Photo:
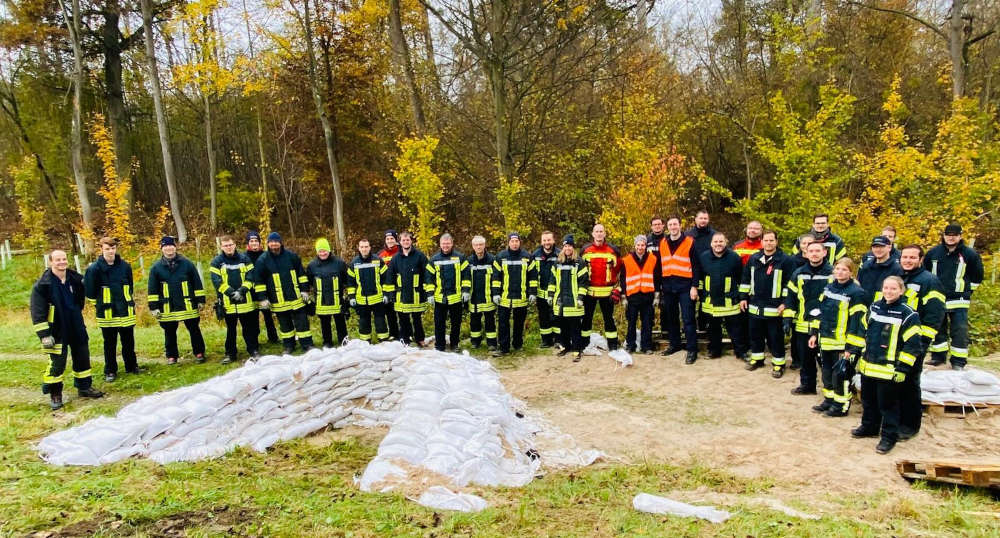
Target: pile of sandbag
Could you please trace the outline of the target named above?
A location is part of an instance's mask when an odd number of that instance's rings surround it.
[[[549,449],[555,465],[561,467],[577,462],[581,466],[591,463],[601,454],[577,449],[574,442],[547,423],[543,425],[524,416],[524,405],[506,392],[494,367],[467,355],[409,348],[397,342],[375,345],[356,340],[336,349],[313,350],[302,356],[269,356],[199,384],[147,396],[121,409],[115,417],[102,417],[46,437],[37,445],[42,458],[55,465],[100,465],[142,455],[160,463],[199,460],[221,456],[236,447],[247,446],[262,452],[278,441],[301,437],[328,426],[391,426],[376,455],[357,482],[364,491],[423,490],[432,485],[460,488],[470,484],[516,486],[527,484],[539,471]],[[536,449],[536,440],[544,447]]]
[[[1000,404],[1000,379],[994,374],[979,370],[971,369],[964,370],[931,370],[923,372],[921,376],[922,399],[926,402],[941,404]]]

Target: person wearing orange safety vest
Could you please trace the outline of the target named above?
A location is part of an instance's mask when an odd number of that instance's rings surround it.
[[[669,216],[666,223],[668,235],[661,240],[659,247],[659,257],[661,272],[661,308],[667,311],[665,328],[669,336],[669,347],[662,355],[667,356],[682,350],[680,331],[682,319],[687,353],[686,364],[693,364],[697,358],[697,334],[695,316],[695,304],[698,299],[698,290],[697,283],[701,278],[700,265],[694,251],[694,237],[682,234],[680,218],[676,216]]]
[[[587,295],[584,301],[584,316],[582,322],[582,335],[585,340],[589,339],[592,329],[594,313],[599,304],[604,322],[604,335],[608,342],[608,350],[618,350],[619,344],[617,330],[613,314],[615,304],[621,300],[621,290],[618,285],[618,276],[620,269],[620,257],[619,250],[606,242],[606,232],[604,226],[598,223],[593,227],[592,234],[593,242],[586,245],[581,251],[581,258],[589,264],[590,281]]]
[[[641,318],[640,354],[653,352],[652,332],[654,305],[658,300],[661,276],[658,257],[647,251],[646,236],[640,235],[634,238],[634,252],[625,255],[622,259],[619,284],[624,293],[623,302],[626,308],[627,329],[626,338],[626,350],[631,353],[636,351],[636,322]]]
[[[752,221],[747,224],[744,239],[734,244],[733,251],[741,257],[742,264],[745,268],[749,260],[750,256],[758,252],[763,248],[762,241],[763,227],[759,221]]]

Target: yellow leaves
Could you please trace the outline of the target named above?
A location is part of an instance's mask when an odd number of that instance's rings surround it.
[[[105,235],[118,239],[121,250],[126,251],[134,245],[136,237],[131,228],[128,194],[131,189],[131,181],[129,176],[119,177],[116,166],[117,160],[114,146],[110,131],[106,128],[104,115],[96,113],[90,125],[90,137],[91,141],[97,149],[97,156],[102,166],[104,181],[98,192],[105,200],[105,216],[107,223]]]
[[[443,219],[437,207],[443,195],[443,184],[431,167],[434,152],[440,140],[430,135],[420,138],[407,138],[399,141],[400,154],[397,159],[397,167],[393,174],[399,184],[401,196],[399,202],[400,210],[411,222],[411,227],[415,230],[417,244],[428,249],[433,246],[434,237],[439,233],[439,225]]]
[[[14,186],[14,194],[21,220],[21,228],[17,236],[17,241],[30,250],[39,251],[45,248],[47,244],[46,233],[46,220],[45,213],[40,208],[40,204],[37,198],[37,190],[40,180],[32,155],[26,153],[21,162],[10,166],[9,173],[13,180]]]

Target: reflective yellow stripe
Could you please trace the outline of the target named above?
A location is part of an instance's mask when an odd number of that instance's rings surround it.
[[[37,332],[49,329],[50,327],[49,322],[42,322],[33,325],[33,329]]]
[[[913,337],[921,334],[921,330],[919,326],[914,325],[910,327],[904,332],[902,337],[904,341],[908,340]]]

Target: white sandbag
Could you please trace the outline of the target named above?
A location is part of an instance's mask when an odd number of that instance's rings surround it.
[[[951,377],[939,375],[940,371],[926,371],[921,374],[920,380],[920,384],[922,392],[932,392],[936,393],[945,392],[952,392],[954,388],[954,381]]]
[[[592,344],[586,347],[582,352],[583,355],[594,356],[599,356],[603,354],[602,350]]]
[[[416,502],[421,505],[426,507],[443,510],[450,510],[464,512],[478,512],[483,510],[488,507],[488,503],[480,497],[470,494],[456,493],[443,486],[432,486],[426,490],[417,498]]]
[[[721,523],[732,517],[729,512],[706,506],[697,506],[646,493],[640,493],[633,498],[633,506],[637,511],[656,514],[666,514],[684,517],[695,517],[707,520],[714,523]]]
[[[165,450],[181,441],[179,437],[172,435],[161,435],[147,443],[147,449],[150,453]]]
[[[355,481],[363,492],[371,492],[376,484],[382,483],[391,478],[401,479],[407,477],[407,472],[400,467],[390,461],[376,458],[369,463],[361,477]],[[385,486],[378,491],[385,492],[393,489],[389,486]]]
[[[326,427],[328,423],[320,419],[311,419],[298,424],[292,425],[285,428],[281,433],[279,437],[282,440],[288,440],[306,436],[311,433]]]
[[[213,417],[209,416],[205,416],[197,420],[191,421],[190,419],[172,429],[172,434],[178,437],[185,437],[195,430],[210,426],[213,422]]]
[[[95,453],[86,446],[76,445],[70,445],[57,453],[48,455],[46,461],[52,464],[61,466],[66,465],[75,465],[92,466],[100,464],[99,459]]]
[[[109,464],[124,460],[142,452],[142,445],[132,445],[114,450],[99,458],[99,464]]]
[[[608,352],[608,356],[618,362],[621,367],[627,367],[633,365],[633,358],[628,352],[621,348]]]
[[[971,383],[977,385],[983,385],[996,387],[1000,387],[1000,378],[991,373],[975,369],[970,369],[965,371],[964,371],[966,379]]]
[[[607,339],[603,335],[592,333],[589,338],[589,346],[593,346],[600,350],[604,351],[608,351],[609,347]]]

